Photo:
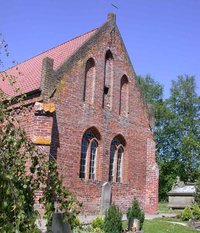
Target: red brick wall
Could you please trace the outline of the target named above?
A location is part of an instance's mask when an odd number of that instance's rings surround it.
[[[55,104],[56,110],[53,114],[41,116],[36,116],[33,105],[25,115],[19,117],[22,125],[26,130],[30,138],[34,135],[51,136],[51,146],[43,146],[46,152],[50,151],[57,159],[60,171],[63,176],[64,184],[84,203],[83,212],[100,213],[101,193],[102,185],[108,180],[109,172],[110,150],[110,145],[113,139],[117,135],[122,135],[126,142],[125,150],[123,156],[122,183],[112,183],[112,201],[119,205],[122,211],[126,211],[130,205],[134,197],[138,199],[146,212],[152,213],[157,210],[158,194],[158,170],[155,161],[155,148],[153,140],[153,136],[149,124],[147,110],[143,102],[139,88],[137,86],[136,78],[117,28],[113,22],[104,25],[96,35],[89,41],[85,47],[76,53],[70,66],[65,64],[52,74],[51,78],[57,78],[61,80],[58,84],[56,91],[50,100]],[[96,177],[95,181],[83,179],[79,178],[81,150],[81,143],[84,132],[91,127],[95,127],[95,130],[99,132],[100,137],[97,156]],[[124,74],[128,79],[128,83],[125,89],[128,90],[128,99],[123,100],[123,107],[128,110],[126,114],[119,114],[120,106],[120,97],[121,79]],[[104,95],[105,87],[105,63],[106,53],[109,49],[112,54],[112,60],[109,61],[108,75],[110,78],[108,94]],[[86,73],[86,64],[89,58],[94,58],[95,67],[93,67]],[[90,93],[92,99],[89,102],[88,95],[84,102],[84,87],[88,88],[85,92]],[[94,79],[90,83],[84,82],[88,77],[88,80]],[[126,98],[123,90],[121,97]]]
[[[112,201],[119,205],[124,212],[131,203],[134,197],[138,198],[144,208],[149,212],[155,212],[157,208],[157,191],[156,174],[157,170],[149,169],[156,166],[155,161],[155,150],[147,154],[147,140],[153,140],[153,136],[149,126],[146,109],[143,103],[141,95],[136,83],[135,76],[117,30],[116,28],[106,28],[95,40],[73,63],[70,68],[66,70],[64,65],[58,72],[58,76],[62,75],[62,80],[58,85],[57,90],[51,100],[56,106],[56,111],[55,115],[57,132],[57,144],[51,148],[51,151],[56,151],[56,155],[61,172],[64,178],[64,183],[71,191],[77,195],[78,199],[84,203],[84,211],[96,213],[100,211],[101,189],[102,184],[108,180],[110,158],[109,153],[111,141],[116,135],[121,134],[126,139],[126,144],[123,162],[123,179],[122,183],[113,183],[112,194]],[[95,127],[99,132],[101,136],[99,143],[97,159],[97,176],[95,181],[80,179],[79,176],[81,149],[81,142],[83,133],[91,127]],[[109,86],[110,93],[112,93],[111,100],[112,105],[102,107],[103,101],[108,97],[104,94],[105,55],[109,49],[113,57],[113,75],[113,87]],[[120,91],[121,79],[124,74],[128,77],[128,113],[119,115]],[[89,58],[93,58],[95,62],[95,68],[93,67],[92,73],[94,80],[90,82],[91,86],[87,83],[86,88],[90,88],[92,101],[83,101],[86,64]],[[155,187],[148,188],[153,180]],[[94,89],[94,94],[91,93]]]

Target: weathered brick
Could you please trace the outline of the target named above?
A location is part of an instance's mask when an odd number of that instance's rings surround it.
[[[40,147],[47,153],[51,153],[57,160],[59,171],[63,178],[64,185],[77,196],[78,199],[84,203],[82,211],[90,213],[99,213],[101,206],[101,195],[102,185],[107,181],[109,176],[110,148],[112,140],[118,135],[122,135],[125,141],[122,170],[122,183],[112,182],[112,200],[125,212],[130,205],[134,197],[137,198],[146,212],[153,213],[157,211],[158,203],[158,169],[155,160],[155,145],[152,131],[148,117],[148,110],[144,103],[140,90],[138,86],[135,73],[132,66],[123,42],[115,22],[115,16],[109,15],[108,20],[83,46],[56,70],[52,68],[53,61],[47,58],[43,63],[42,76],[44,79],[42,82],[41,95],[37,96],[30,96],[27,100],[27,110],[24,115],[18,114],[17,117],[30,138],[48,139],[51,138],[51,143],[49,147],[45,141],[39,140]],[[91,128],[99,135],[98,146],[98,151],[96,161],[96,179],[92,180],[79,178],[80,163],[81,157],[81,144],[84,133]],[[42,96],[45,103],[51,102],[55,105],[55,113],[37,114],[34,108],[34,103]],[[109,80],[105,80],[105,74],[107,74]],[[107,64],[107,72],[104,65]],[[105,55],[109,52],[112,55]]]

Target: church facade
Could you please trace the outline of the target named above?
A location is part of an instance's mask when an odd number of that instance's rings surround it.
[[[18,114],[17,118],[31,140],[46,153],[56,157],[60,173],[63,177],[64,184],[83,204],[82,212],[96,214],[104,212],[111,202],[115,202],[123,212],[131,205],[133,198],[137,198],[146,213],[156,213],[158,205],[158,169],[155,159],[155,144],[147,106],[145,104],[139,87],[137,83],[136,76],[116,23],[115,14],[109,14],[107,20],[100,28],[96,29],[38,55],[10,69],[5,72],[18,76],[17,83],[21,93],[26,93],[25,105],[27,110],[23,115]],[[5,81],[0,81],[1,92],[9,96],[16,95],[13,86],[9,86]]]

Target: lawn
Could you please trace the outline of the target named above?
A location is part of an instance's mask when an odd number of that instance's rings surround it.
[[[194,230],[191,229],[191,228],[184,226],[172,223],[171,223],[165,219],[157,218],[158,219],[149,220],[145,220],[143,227],[143,229],[142,229],[144,233],[197,233],[200,231]],[[101,231],[95,231],[84,229],[86,230],[78,231],[81,233],[97,233],[95,232],[104,233]],[[127,227],[127,222],[124,222],[124,227]],[[73,232],[75,233],[79,232],[77,231]],[[174,221],[173,219],[170,220]]]
[[[169,208],[168,207],[168,203],[166,202],[159,202],[158,207],[159,213],[176,213],[174,214],[179,213],[181,212],[181,210],[173,210]]]
[[[145,220],[143,227],[143,229],[142,229],[144,233],[198,233],[199,231],[191,229],[191,228],[177,224],[171,222],[182,222],[180,218],[154,218],[156,219],[149,220]],[[180,214],[181,211],[179,210],[173,210],[168,208],[168,203],[166,202],[160,202],[159,205],[159,213],[167,213]],[[94,233],[96,232],[88,229],[84,229],[86,230],[82,230],[81,233]],[[123,227],[124,229],[127,228],[127,221],[124,221],[123,223]],[[98,233],[102,233],[104,232],[100,232]]]
[[[161,219],[155,219],[151,220],[145,220],[143,228],[144,233],[196,233],[200,231],[194,230],[190,229],[192,228],[187,227],[172,223],[166,221]]]

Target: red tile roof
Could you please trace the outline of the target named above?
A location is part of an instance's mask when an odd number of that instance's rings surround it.
[[[42,60],[47,57],[54,59],[54,63],[53,68],[56,69],[66,60],[92,36],[98,29],[94,29],[94,30],[73,39],[60,45],[40,54],[13,67],[5,71],[0,73],[0,88],[6,95],[10,96],[14,96],[18,95],[22,93],[27,93],[39,89],[41,80]],[[16,77],[16,82],[14,85],[10,85],[8,81],[8,76],[3,82],[2,77],[6,77],[6,73],[10,77]],[[19,92],[16,94],[16,88],[19,88]]]

